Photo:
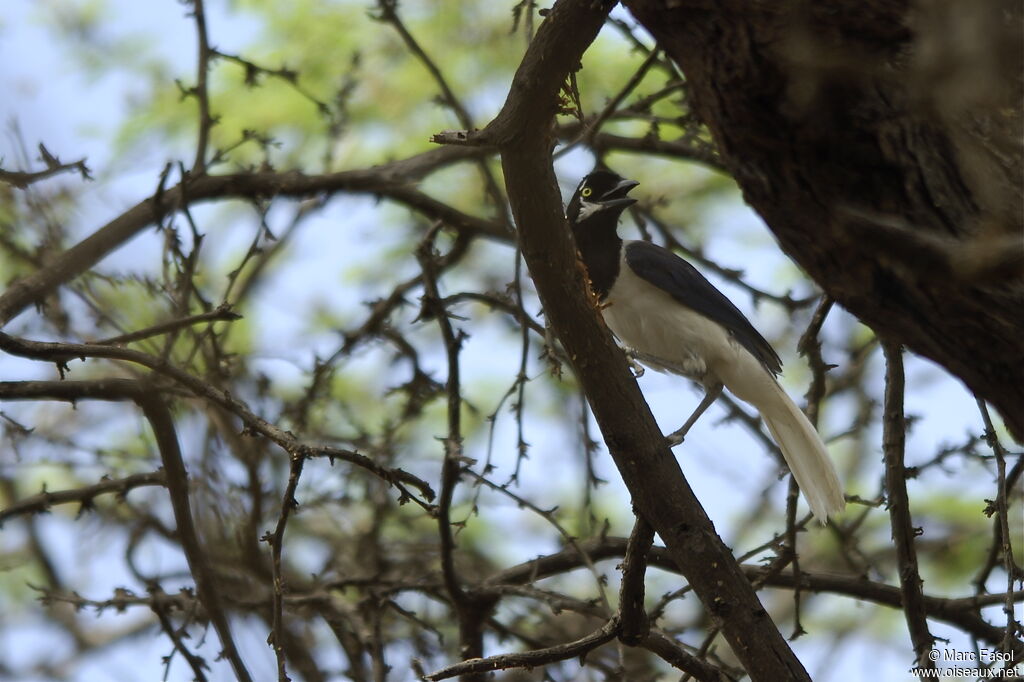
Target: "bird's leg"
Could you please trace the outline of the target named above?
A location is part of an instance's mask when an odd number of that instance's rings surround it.
[[[704,397],[700,403],[683,425],[677,430],[666,436],[669,447],[673,447],[682,443],[688,431],[702,414],[715,402],[720,395],[723,389],[723,383],[717,382],[705,388],[706,392]]]

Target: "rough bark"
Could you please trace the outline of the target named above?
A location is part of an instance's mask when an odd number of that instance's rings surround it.
[[[882,336],[940,364],[1000,411],[1016,439],[1024,439],[1024,221],[1022,217],[1022,14],[1020,2],[961,3],[950,0],[916,4],[898,0],[839,0],[830,3],[679,0],[625,0],[624,4],[680,66],[691,88],[693,105],[709,129],[747,202],[763,217],[785,251],[837,301]]]

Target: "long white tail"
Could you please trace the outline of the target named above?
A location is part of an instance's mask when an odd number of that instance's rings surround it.
[[[803,413],[778,384],[772,381],[776,391],[762,392],[756,405],[773,438],[780,448],[788,465],[816,518],[824,525],[828,516],[841,512],[845,506],[843,491],[835,468],[819,435]]]

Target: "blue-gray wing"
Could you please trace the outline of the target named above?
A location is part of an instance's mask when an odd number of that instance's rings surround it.
[[[672,252],[650,242],[633,241],[627,243],[625,249],[625,259],[628,266],[640,277],[671,295],[678,302],[721,325],[774,375],[781,371],[781,361],[772,347],[757,331],[731,301],[720,292],[689,263]]]

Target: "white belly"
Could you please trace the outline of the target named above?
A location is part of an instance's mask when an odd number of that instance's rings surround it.
[[[754,377],[758,380],[771,377],[757,360],[720,325],[682,305],[665,292],[639,277],[627,266],[623,256],[618,276],[606,299],[602,313],[606,323],[622,344],[634,352],[640,361],[655,369],[684,375],[707,385],[722,383],[739,395],[735,387]]]

